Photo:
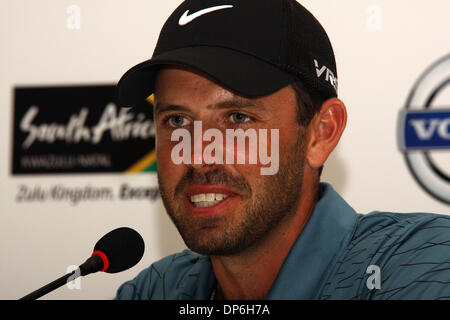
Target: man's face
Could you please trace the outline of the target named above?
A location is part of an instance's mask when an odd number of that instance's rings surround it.
[[[155,120],[157,127],[157,140],[156,145],[159,185],[164,205],[188,247],[195,252],[210,255],[228,255],[238,253],[257,243],[261,239],[280,225],[281,221],[293,215],[297,209],[302,183],[305,158],[305,135],[306,129],[299,126],[296,120],[296,101],[294,92],[289,86],[270,95],[253,99],[245,98],[232,92],[203,76],[186,69],[168,67],[161,70],[158,75],[155,93]],[[175,164],[172,157],[172,150],[180,142],[171,140],[172,133],[177,129],[183,128],[190,132],[192,139],[192,153],[194,153],[194,121],[201,121],[203,133],[209,129],[218,129],[226,137],[226,129],[254,129],[257,133],[261,129],[267,129],[267,154],[270,155],[271,148],[270,133],[272,129],[279,129],[279,171],[273,175],[261,175],[261,168],[267,166],[260,163],[250,164],[247,153],[245,164],[204,164],[194,164],[194,158],[191,154],[191,164]],[[212,142],[203,141],[202,150]]]

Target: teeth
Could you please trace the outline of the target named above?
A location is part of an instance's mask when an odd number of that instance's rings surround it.
[[[194,202],[206,201],[206,194],[199,194],[191,196],[191,201]]]
[[[221,202],[220,200],[218,201],[203,201],[194,203],[195,206],[198,207],[209,207],[215,205],[220,202]]]
[[[212,206],[220,202],[226,198],[227,198],[227,195],[218,193],[209,193],[205,194],[200,194],[192,195],[190,198],[191,202],[192,202],[198,207],[205,207]]]

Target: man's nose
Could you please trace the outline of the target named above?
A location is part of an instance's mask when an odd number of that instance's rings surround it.
[[[208,167],[212,167],[223,164],[224,144],[222,132],[212,124],[200,121],[194,121],[194,129],[192,135],[193,139],[191,141],[191,167],[198,169]],[[219,141],[215,140],[219,138]]]

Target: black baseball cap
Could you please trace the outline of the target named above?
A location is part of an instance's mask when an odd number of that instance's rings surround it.
[[[337,76],[335,58],[331,43],[323,27],[310,12],[294,0],[187,0],[182,3],[167,20],[162,29],[152,58],[133,67],[124,74],[117,85],[116,92],[117,103],[122,106],[133,106],[140,103],[153,93],[157,72],[162,65],[176,65],[192,68],[210,77],[220,84],[244,96],[251,97],[263,96],[274,92],[300,79],[306,86],[315,91],[324,98],[337,97]]]

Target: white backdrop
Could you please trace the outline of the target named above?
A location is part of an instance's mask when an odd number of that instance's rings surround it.
[[[145,199],[84,202],[74,205],[67,201],[17,203],[16,198],[21,185],[45,188],[61,184],[68,187],[83,187],[87,185],[117,189],[124,183],[137,187],[157,186],[155,174],[96,174],[40,176],[12,176],[11,171],[13,86],[38,85],[114,84],[127,69],[151,56],[161,27],[170,13],[180,4],[179,0],[90,1],[86,0],[3,0],[0,15],[0,207],[0,299],[17,299],[64,274],[69,265],[82,263],[88,256],[99,237],[118,226],[131,226],[141,233],[146,243],[146,253],[140,263],[128,271],[115,275],[101,273],[83,278],[79,289],[70,290],[65,286],[44,297],[48,299],[111,299],[120,283],[132,278],[153,261],[184,248],[184,244],[166,215],[160,200],[153,202]],[[303,4],[320,20],[331,38],[337,59],[340,97],[347,105],[349,115],[347,128],[338,147],[324,169],[323,180],[330,182],[357,211],[364,213],[375,210],[401,211],[423,211],[450,214],[450,207],[434,199],[420,188],[409,172],[397,145],[397,118],[413,85],[423,71],[437,60],[450,52],[450,0],[413,1],[409,0],[301,0]],[[73,29],[72,15],[67,10],[72,4],[80,9],[79,28]],[[450,94],[445,98],[450,106]]]

